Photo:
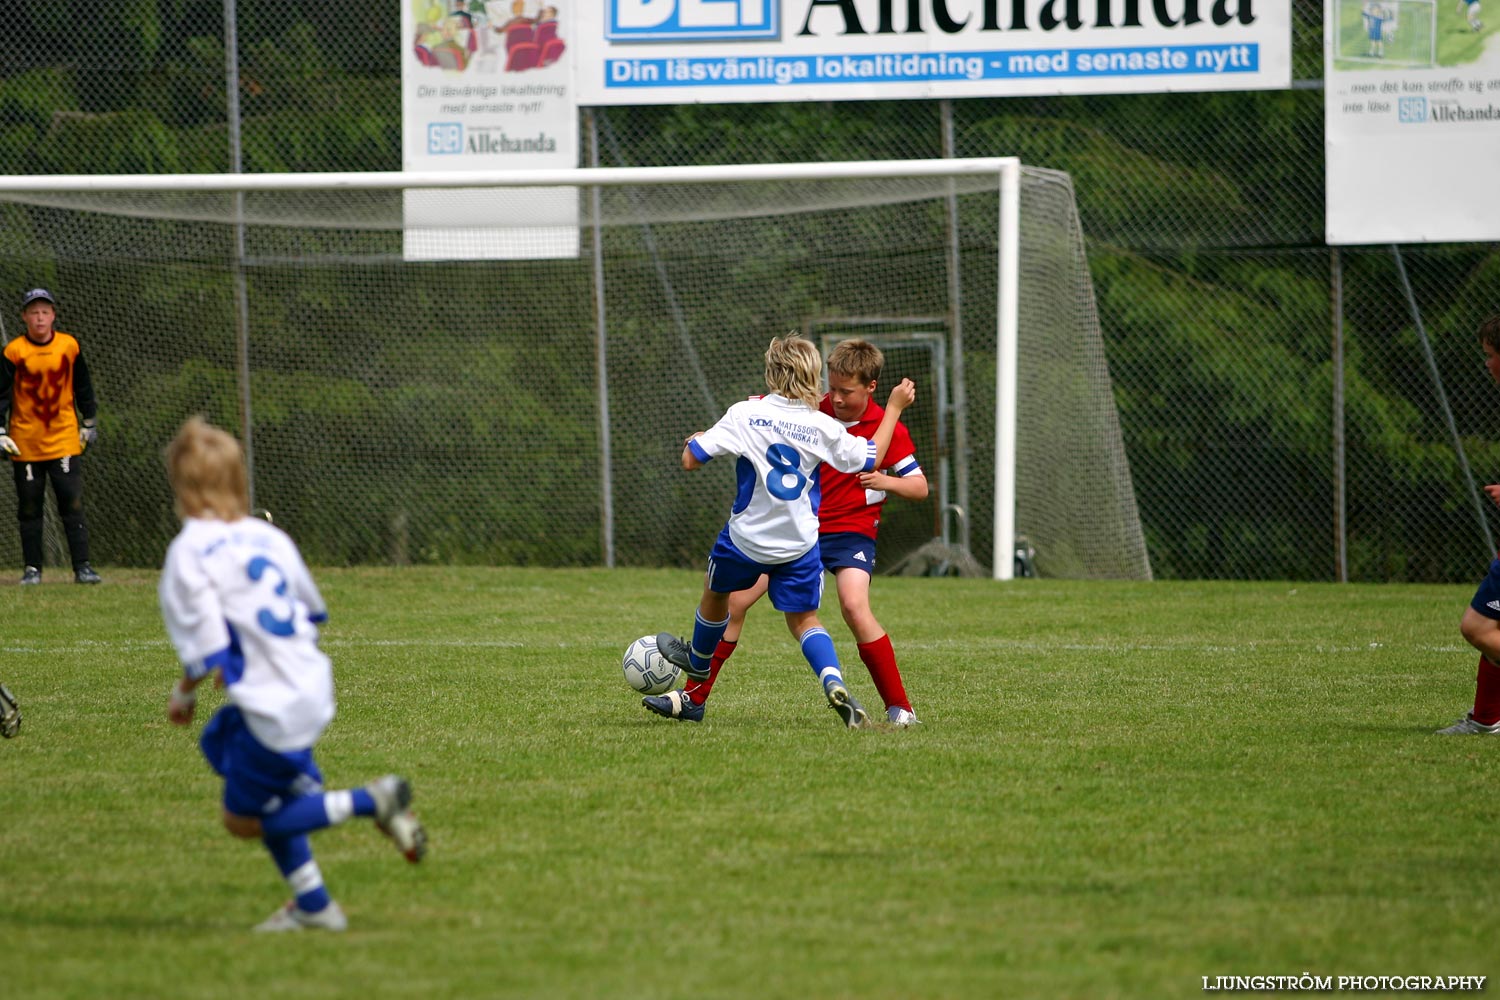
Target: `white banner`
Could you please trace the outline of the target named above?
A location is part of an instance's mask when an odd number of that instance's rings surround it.
[[[579,100],[584,105],[881,99],[1286,88],[1290,85],[1291,0],[588,0],[568,20],[577,23]]]
[[[1325,0],[1325,113],[1327,242],[1346,244],[1500,240],[1500,190],[1488,180],[1500,161],[1500,42],[1481,16],[1479,0]]]
[[[578,167],[578,137],[571,34],[551,4],[527,0],[402,0],[403,169],[410,171],[465,171]],[[577,190],[570,188],[531,188],[508,192],[477,188],[409,191],[405,192],[405,254],[409,260],[576,257],[579,248]]]

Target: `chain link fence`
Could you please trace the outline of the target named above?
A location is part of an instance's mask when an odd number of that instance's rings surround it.
[[[1472,579],[1490,559],[1496,516],[1472,488],[1500,472],[1500,421],[1472,333],[1482,317],[1496,310],[1500,257],[1494,244],[1332,249],[1323,245],[1322,3],[1294,0],[1294,89],[1279,92],[615,108],[594,110],[583,155],[603,166],[1009,155],[1072,175],[1126,452],[1153,572],[1157,577],[1451,581]],[[65,5],[19,0],[0,9],[0,29],[11,42],[0,54],[0,173],[223,172],[229,168],[223,6],[220,0],[122,0],[107,18],[76,18]],[[400,168],[399,7],[395,0],[349,8],[240,0],[237,11],[245,171],[395,170]],[[225,323],[214,276],[185,263],[141,302],[171,299],[178,330],[156,331],[149,314],[129,323],[118,306],[92,308],[90,285],[128,279],[60,244],[17,246],[0,253],[0,296],[14,302],[24,286],[54,284],[101,375],[116,357]],[[266,260],[249,278],[256,325],[310,323],[357,342],[358,295],[338,304],[298,302],[297,265]],[[233,388],[180,378],[169,395],[132,394],[130,406],[192,404],[234,425]],[[99,562],[136,560],[120,534],[164,530],[163,525],[110,524],[94,531]],[[501,545],[469,551],[463,519],[454,515],[450,539],[431,558],[509,558]],[[307,252],[393,267],[399,250],[324,244]],[[386,539],[349,559],[407,558]],[[539,280],[536,268],[516,267],[509,283]],[[160,441],[114,442],[153,455]],[[598,552],[584,545],[569,560],[589,562]],[[118,395],[102,399],[105,416],[125,402]],[[440,300],[425,297],[418,305],[445,316]],[[466,429],[443,426],[421,432],[460,436]],[[0,560],[15,542],[0,531]]]

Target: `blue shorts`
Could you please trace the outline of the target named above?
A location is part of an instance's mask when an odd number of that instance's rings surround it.
[[[1479,586],[1470,604],[1471,608],[1483,616],[1495,620],[1500,620],[1500,556],[1491,562],[1486,576]]]
[[[831,571],[841,568],[856,568],[872,575],[875,565],[876,540],[857,532],[836,532],[820,536],[819,544],[821,563],[825,569]]]
[[[239,708],[233,705],[224,705],[205,726],[199,745],[213,770],[224,778],[224,809],[236,815],[254,817],[270,814],[292,799],[321,791],[323,778],[310,749],[282,753],[269,749],[259,742],[250,731]]]
[[[763,564],[748,557],[733,544],[726,527],[720,533],[710,554],[707,580],[709,589],[715,593],[726,594],[751,588],[762,574],[769,577],[768,593],[774,607],[779,611],[796,613],[817,610],[821,603],[823,584],[823,569],[817,545],[793,561],[779,564]]]

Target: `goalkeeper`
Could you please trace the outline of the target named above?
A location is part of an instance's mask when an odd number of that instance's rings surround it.
[[[882,466],[889,472],[844,473],[827,464],[820,465],[819,552],[822,567],[834,575],[842,615],[855,640],[858,653],[885,704],[887,720],[899,728],[918,723],[904,685],[889,636],[871,611],[869,593],[876,560],[876,538],[887,493],[918,502],[928,497],[928,483],[916,457],[914,445],[905,424],[896,423]],[[855,437],[872,438],[886,411],[873,398],[885,360],[882,350],[867,341],[854,339],[840,342],[828,356],[829,392],[821,398],[820,411],[835,418]],[[684,689],[642,699],[646,707],[655,713],[692,722],[702,720],[707,699],[722,667],[735,650],[747,610],[767,591],[768,577],[762,576],[751,588],[729,595],[730,621],[711,658],[708,678],[689,681]]]
[[[247,475],[240,445],[231,435],[195,417],[184,425],[166,450],[168,472],[183,526],[167,552],[158,592],[166,628],[184,671],[168,697],[168,718],[186,727],[194,716],[197,685],[212,675],[226,687],[228,699],[204,728],[199,743],[211,767],[224,778],[223,823],[232,836],[261,839],[295,897],[256,928],[261,931],[344,930],[348,921],[325,887],[307,835],[357,816],[370,817],[411,862],[420,860],[426,845],[425,831],[408,807],[412,793],[406,780],[389,774],[362,788],[325,792],[312,748],[335,711],[331,663],[318,647],[318,623],[327,619],[324,602],[292,540],[279,529],[249,514]]]
[[[76,338],[55,329],[56,299],[47,289],[37,288],[23,294],[21,309],[25,332],[5,346],[0,366],[0,449],[11,459],[18,500],[17,512],[24,568],[21,584],[41,584],[43,556],[43,512],[47,483],[51,482],[70,553],[75,582],[88,585],[102,582],[89,563],[89,537],[84,515],[82,452],[97,439],[97,405],[88,367]]]

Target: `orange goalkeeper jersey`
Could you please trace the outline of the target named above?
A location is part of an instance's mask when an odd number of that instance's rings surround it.
[[[0,374],[0,389],[8,388],[9,417],[8,432],[21,452],[15,461],[44,461],[78,455],[82,452],[76,408],[87,418],[94,417],[96,406],[91,383],[76,339],[64,332],[55,332],[47,345],[37,345],[24,335],[14,339],[5,348],[3,370]]]

